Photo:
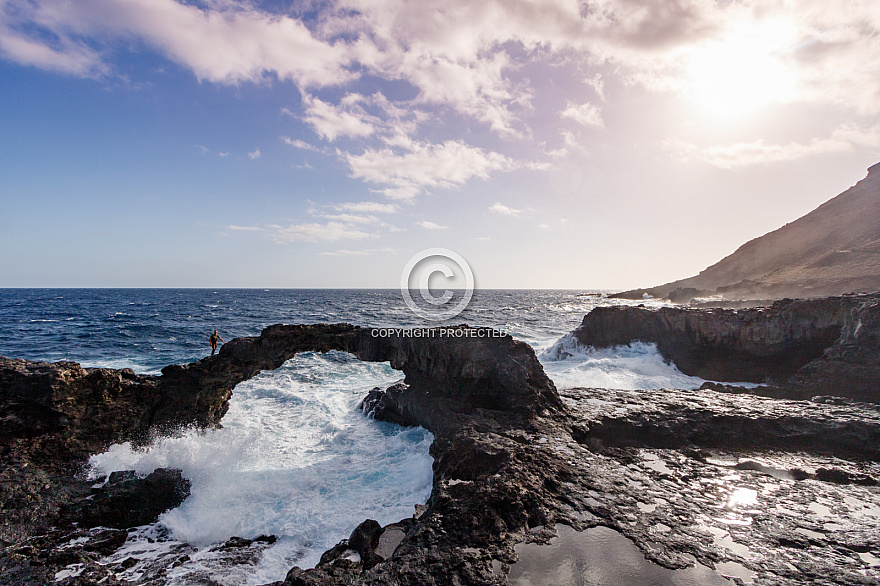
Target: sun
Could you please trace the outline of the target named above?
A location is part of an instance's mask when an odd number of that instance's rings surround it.
[[[684,84],[688,95],[703,109],[713,115],[728,118],[738,118],[749,114],[766,105],[791,101],[795,94],[797,83],[794,69],[784,60],[795,36],[794,27],[786,23],[778,22],[749,27],[743,26],[734,27],[722,38],[702,46],[690,55],[687,63]]]

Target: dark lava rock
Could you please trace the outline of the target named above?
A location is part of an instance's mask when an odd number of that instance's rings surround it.
[[[819,468],[816,472],[815,476],[817,480],[839,484],[858,484],[864,486],[878,486],[878,481],[874,478],[865,474],[853,474],[844,470],[833,468]]]
[[[319,564],[325,565],[345,557],[348,552],[356,552],[360,563],[364,569],[369,569],[382,560],[376,552],[383,529],[376,520],[368,519],[358,525],[347,540],[344,540],[326,552],[322,555]]]
[[[273,535],[266,536],[265,534],[253,539],[249,539],[238,537],[232,537],[215,549],[222,550],[249,547],[256,543],[257,544],[268,544],[270,545],[276,543],[277,537]]]
[[[664,358],[673,362],[683,373],[717,381],[738,381],[770,384],[767,394],[805,400],[817,395],[832,395],[867,402],[880,402],[880,294],[870,294],[803,300],[780,300],[768,307],[741,309],[699,309],[676,307],[651,308],[622,306],[598,307],[586,315],[582,324],[571,333],[581,345],[597,347],[623,345],[638,341],[656,344]]]
[[[181,470],[158,469],[145,477],[139,478],[131,471],[112,473],[105,485],[97,489],[90,497],[79,502],[66,513],[65,520],[77,522],[80,527],[110,527],[123,529],[155,522],[162,513],[180,505],[190,493],[190,482],[182,476]]]
[[[4,445],[14,446],[17,453],[28,452],[28,460],[50,468],[74,461],[83,463],[91,454],[105,450],[112,443],[127,440],[142,442],[147,440],[151,431],[193,424],[209,426],[218,424],[227,409],[232,387],[220,388],[206,384],[198,387],[181,385],[171,377],[139,375],[128,369],[83,368],[75,362],[43,363],[0,357],[0,438]]]
[[[505,584],[504,569],[516,562],[516,542],[547,543],[557,522],[581,530],[598,524],[612,528],[633,540],[649,560],[670,568],[685,568],[694,562],[756,576],[756,584],[868,584],[880,577],[860,556],[859,540],[878,546],[880,520],[857,511],[880,505],[880,495],[830,482],[826,474],[803,472],[834,467],[848,478],[868,477],[859,460],[880,460],[880,412],[874,404],[832,404],[782,400],[708,391],[614,391],[599,389],[571,389],[561,392],[566,409],[524,412],[480,408],[455,412],[454,418],[426,414],[419,401],[449,411],[403,383],[382,391],[375,388],[363,402],[364,409],[380,419],[426,426],[434,432],[434,488],[426,510],[414,518],[391,559],[365,565],[346,541],[336,545],[313,570],[292,569],[284,584]],[[832,503],[825,526],[813,512],[816,503]],[[845,529],[839,535],[828,532],[835,523]]]
[[[591,396],[608,396],[614,398],[614,409],[591,411],[589,432],[578,437],[580,443],[613,447],[647,447],[681,449],[697,447],[747,451],[759,449],[798,451],[848,458],[880,460],[880,406],[864,403],[829,405],[804,401],[777,400],[749,395],[666,389],[658,391],[619,391],[591,389]],[[569,390],[570,395],[579,390]]]
[[[241,381],[265,369],[276,368],[300,351],[342,350],[369,361],[386,361],[406,374],[403,383],[369,393],[362,407],[378,419],[425,427],[435,434],[433,484],[430,500],[414,517],[383,528],[368,519],[323,557],[315,569],[292,568],[282,584],[313,585],[370,584],[495,585],[507,583],[506,570],[517,561],[517,543],[549,543],[559,522],[580,531],[601,524],[631,539],[648,560],[674,570],[698,563],[721,570],[732,567],[764,584],[875,584],[880,574],[870,553],[880,550],[880,496],[875,487],[854,482],[871,476],[878,454],[880,419],[876,405],[774,400],[751,395],[702,391],[623,391],[571,388],[559,394],[528,346],[493,332],[462,326],[380,336],[370,329],[341,325],[271,326],[258,337],[231,340],[218,354],[192,364],[166,367],[156,385],[174,384],[186,398],[206,398],[205,422],[224,409],[209,397],[221,398]],[[143,564],[119,559],[112,569],[97,563],[98,552],[85,550],[65,558],[64,549],[103,538],[96,534],[84,539],[46,527],[42,533],[19,534],[0,551],[0,577],[10,583],[50,583],[61,567],[66,580],[114,584],[116,573],[139,570]],[[837,339],[855,340],[850,347],[841,344],[840,355],[870,366],[871,307],[860,322],[845,322]],[[64,430],[63,417],[43,413],[33,427],[13,408],[10,417],[21,423],[15,436],[24,446],[39,434],[78,438],[76,430]],[[255,564],[267,543],[230,541],[208,551],[219,563]],[[760,324],[752,339],[769,343],[768,331],[801,332],[806,340],[826,339],[832,326],[817,317],[817,323],[777,330]],[[45,471],[33,474],[14,448],[4,456],[18,466],[7,479],[26,478],[30,491],[48,477],[50,495],[61,482]],[[166,566],[153,564],[134,583],[167,584]],[[782,368],[786,373],[804,359],[782,342]],[[210,584],[223,568],[206,565],[190,582]],[[193,550],[184,544],[167,558],[183,564]],[[28,501],[11,498],[7,509],[19,515]],[[56,502],[43,518],[58,520]],[[84,498],[81,484],[67,490]],[[100,551],[110,548],[115,538],[110,534]],[[710,339],[708,325],[697,339]],[[838,390],[812,394],[841,395]],[[123,474],[116,483],[133,481]],[[858,318],[861,305],[849,313]]]
[[[421,424],[436,432],[458,427],[463,413],[488,410],[516,419],[565,409],[530,347],[494,330],[461,326],[414,331],[391,331],[389,335],[347,324],[300,326],[271,325],[259,337],[231,339],[217,354],[190,364],[165,366],[161,376],[138,375],[129,370],[85,369],[70,361],[52,364],[0,358],[0,437],[4,442],[0,452],[0,497],[4,519],[0,539],[11,548],[44,536],[43,551],[56,547],[51,526],[72,524],[128,527],[153,521],[163,511],[180,503],[189,487],[177,472],[159,471],[144,480],[118,475],[93,496],[89,485],[77,475],[89,456],[123,440],[144,442],[153,434],[191,423],[202,427],[218,425],[235,385],[267,369],[275,369],[301,351],[348,351],[366,361],[388,361],[406,374],[404,390],[395,397],[398,421]],[[38,583],[53,572],[48,564],[27,557],[16,568],[43,567],[36,575],[27,568],[18,576],[34,575]],[[16,556],[38,552],[30,546],[16,549]],[[367,550],[358,567],[375,562]],[[475,462],[486,462],[482,454]]]
[[[570,389],[560,392],[567,409],[528,416],[485,408],[458,414],[457,426],[442,426],[431,449],[435,458],[433,491],[426,510],[412,519],[392,557],[367,565],[346,540],[328,552],[315,569],[292,568],[283,584],[309,585],[362,584],[505,584],[507,568],[516,562],[516,543],[548,543],[558,522],[580,530],[603,524],[632,539],[649,561],[674,569],[691,566],[695,559],[705,566],[754,578],[755,584],[871,584],[880,579],[880,571],[860,556],[880,546],[880,520],[869,511],[880,510],[880,496],[873,487],[828,482],[823,475],[803,472],[833,468],[854,479],[866,476],[873,463],[838,459],[845,456],[879,460],[880,411],[872,404],[831,405],[700,391],[617,391],[601,389]],[[409,405],[407,385],[396,385],[387,394],[375,389],[365,401],[377,417],[397,418],[394,407]],[[366,541],[372,546],[377,527],[369,522]]]

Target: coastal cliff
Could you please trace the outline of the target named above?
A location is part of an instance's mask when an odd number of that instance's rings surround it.
[[[84,462],[88,455],[105,450],[111,443],[124,441],[145,442],[154,432],[187,426],[208,427],[219,425],[235,386],[264,370],[274,370],[301,351],[348,351],[364,361],[387,361],[406,375],[406,385],[425,393],[429,400],[461,410],[484,407],[523,412],[546,408],[561,409],[561,402],[529,347],[493,330],[460,327],[418,331],[424,336],[398,335],[373,335],[379,331],[345,324],[317,325],[277,325],[266,328],[258,337],[239,337],[222,346],[217,354],[189,364],[165,366],[160,376],[136,374],[128,369],[84,368],[74,362],[42,363],[0,357],[0,411],[2,415],[0,438],[5,444],[16,443],[33,447],[34,457],[43,457],[48,465],[60,462]]]
[[[854,292],[880,291],[880,162],[868,169],[868,177],[806,215],[774,231],[745,243],[733,253],[693,277],[650,288],[632,290],[616,294],[620,298],[641,299],[645,294],[658,298],[668,298],[675,302],[687,302],[696,297],[722,296],[726,300],[767,300],[788,297],[814,297],[839,295]]]
[[[715,381],[730,381],[760,383],[777,387],[777,395],[788,398],[807,399],[816,395],[833,395],[869,402],[880,402],[880,295],[855,295],[817,299],[780,300],[769,306],[744,309],[704,309],[677,307],[599,307],[590,312],[572,333],[581,345],[597,347],[623,345],[637,341],[654,343],[665,359],[672,361],[683,373]]]
[[[384,526],[366,519],[311,569],[292,568],[279,586],[366,584],[502,585],[524,572],[541,572],[541,563],[530,567],[530,548],[552,548],[567,526],[578,532],[601,526],[619,536],[650,571],[698,572],[714,584],[730,584],[724,576],[754,577],[757,584],[870,584],[880,579],[880,572],[863,553],[880,548],[876,518],[859,514],[860,507],[880,505],[874,462],[880,461],[880,411],[873,405],[786,401],[710,391],[571,389],[557,391],[530,347],[496,331],[466,327],[378,331],[344,324],[304,326],[270,326],[257,337],[232,339],[218,354],[190,364],[167,366],[160,377],[139,377],[127,371],[81,369],[68,363],[49,365],[14,360],[0,363],[6,401],[0,415],[16,423],[14,440],[24,443],[56,432],[72,446],[66,466],[41,467],[37,444],[22,452],[7,448],[0,486],[5,524],[0,560],[0,582],[11,584],[169,584],[174,567],[194,554],[192,547],[170,552],[159,562],[107,556],[125,543],[127,526],[149,522],[184,498],[190,486],[177,472],[160,470],[142,480],[129,473],[116,473],[97,489],[73,477],[88,443],[75,428],[91,429],[95,446],[130,433],[114,420],[132,425],[171,424],[162,410],[140,410],[141,394],[181,392],[162,400],[194,405],[181,422],[215,426],[236,383],[278,366],[298,352],[342,350],[369,361],[387,361],[405,373],[404,382],[368,393],[361,408],[376,419],[429,428],[435,435],[432,493],[412,517]],[[215,563],[255,565],[275,536],[232,538],[209,549]],[[43,525],[19,523],[17,534],[8,523],[28,507],[27,495],[50,505],[39,510]],[[835,504],[827,519],[847,528],[840,533],[827,532],[806,508],[818,500]],[[25,380],[48,411],[29,421],[21,407]],[[826,307],[829,325],[846,310],[859,319],[874,318],[839,300]],[[821,326],[792,328],[808,340],[824,336]],[[734,496],[761,490],[761,501],[739,506]],[[862,335],[858,324],[847,322],[855,339]],[[214,583],[209,573],[197,577],[198,583]],[[134,582],[119,575],[136,568]],[[78,413],[108,412],[91,420]],[[112,386],[116,378],[132,388]]]
[[[19,448],[30,446],[34,458],[39,458],[47,465],[69,462],[82,462],[91,454],[106,449],[111,443],[128,440],[144,442],[152,431],[192,424],[204,427],[218,424],[227,410],[232,386],[203,384],[199,385],[185,384],[176,376],[139,375],[128,369],[84,368],[73,362],[44,363],[0,357],[0,409],[3,419],[0,436],[4,444],[17,443]]]
[[[210,427],[219,425],[235,386],[264,370],[276,369],[299,352],[347,351],[366,361],[387,361],[406,375],[402,392],[395,396],[395,421],[411,425],[422,425],[440,436],[460,427],[467,413],[491,410],[510,420],[524,420],[536,414],[562,412],[565,407],[529,346],[495,330],[462,326],[417,331],[373,330],[345,324],[271,325],[257,337],[231,339],[217,354],[189,364],[166,366],[160,376],[138,375],[129,370],[83,368],[72,362],[43,363],[0,357],[0,436],[3,440],[0,502],[4,522],[0,530],[0,580],[4,583],[51,582],[52,571],[74,562],[91,568],[90,580],[111,579],[112,572],[95,561],[107,549],[93,544],[69,550],[62,544],[73,539],[121,545],[126,527],[152,522],[166,509],[176,506],[188,495],[189,485],[178,471],[157,471],[158,476],[110,478],[105,488],[96,489],[78,474],[90,455],[106,450],[114,442],[144,443],[156,434],[166,434],[185,426]],[[85,527],[115,527],[111,532],[83,533]]]

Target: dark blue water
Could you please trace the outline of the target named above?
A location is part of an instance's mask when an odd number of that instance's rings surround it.
[[[1,289],[0,294],[0,355],[44,361],[73,360],[86,366],[129,367],[139,372],[153,372],[167,364],[195,361],[209,352],[208,337],[215,328],[223,339],[258,335],[264,327],[278,323],[296,324],[345,322],[365,326],[425,327],[439,324],[422,320],[407,308],[398,290],[125,289]],[[594,298],[577,296],[582,291],[518,290],[477,290],[469,307],[450,322],[499,327],[540,348],[571,330],[598,301]]]

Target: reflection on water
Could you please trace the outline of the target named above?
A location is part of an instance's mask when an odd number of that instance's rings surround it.
[[[642,449],[641,454],[645,458],[644,465],[653,470],[661,474],[671,475],[673,472],[666,465],[663,460],[659,458],[660,457],[655,454]]]
[[[734,510],[744,507],[757,505],[757,491],[752,489],[736,487],[730,496],[727,503],[727,509]]]
[[[508,578],[510,584],[517,586],[616,586],[622,584],[685,586],[729,586],[733,583],[720,573],[698,563],[689,569],[671,570],[647,560],[633,542],[618,532],[605,527],[596,527],[580,532],[559,523],[556,527],[558,534],[549,545],[520,544],[515,547],[519,561],[512,565]]]

